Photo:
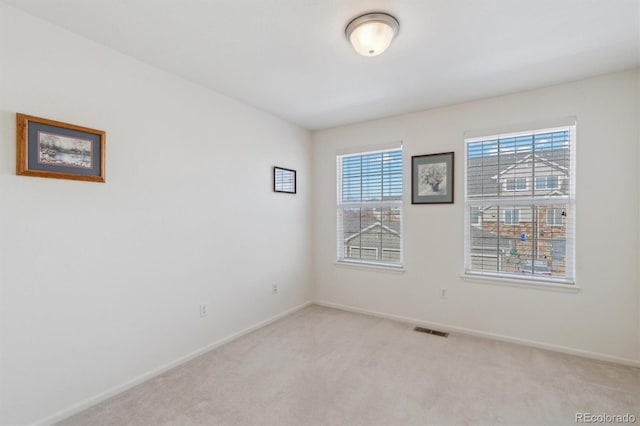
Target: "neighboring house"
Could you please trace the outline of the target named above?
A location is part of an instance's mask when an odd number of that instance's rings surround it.
[[[568,161],[568,158],[559,157],[557,161],[551,160],[540,154],[530,153],[490,178],[497,183],[498,188],[502,194],[513,192],[516,197],[518,193],[535,191],[536,195],[566,195],[568,186],[568,167],[559,163]],[[553,155],[553,150],[549,154]],[[560,151],[564,153],[565,149]]]
[[[387,225],[377,221],[358,232],[352,234],[344,239],[346,257],[351,258],[383,261],[400,262],[400,244],[399,221],[390,221]],[[395,227],[398,229],[391,229]]]
[[[470,199],[500,194],[501,197],[514,197],[514,204],[510,206],[486,206],[474,208],[470,211],[471,237],[471,259],[474,268],[480,269],[504,271],[518,271],[522,259],[544,259],[553,273],[564,274],[566,247],[566,205],[559,200],[558,204],[533,206],[519,204],[517,200],[519,196],[541,195],[550,198],[567,195],[570,182],[568,180],[568,150],[561,149],[532,153],[515,153],[511,156],[469,158],[469,181],[482,182],[475,186],[469,185],[468,191]],[[483,176],[473,175],[474,171],[484,174]],[[474,169],[474,163],[479,164]]]

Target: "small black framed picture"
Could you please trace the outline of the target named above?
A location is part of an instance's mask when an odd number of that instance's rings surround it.
[[[449,152],[445,153],[431,154],[426,155],[412,156],[412,204],[445,204],[454,202],[454,152]]]
[[[296,170],[279,167],[275,166],[273,169],[273,188],[274,192],[294,194],[296,193]]]

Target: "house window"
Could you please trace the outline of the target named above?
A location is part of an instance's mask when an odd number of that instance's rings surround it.
[[[509,278],[515,277],[535,282],[546,281],[573,285],[574,275],[574,240],[575,206],[574,167],[573,163],[575,126],[563,127],[466,139],[466,161],[465,206],[467,211],[465,229],[465,273],[472,275],[486,275]],[[476,218],[475,211],[482,212],[481,223]]]
[[[396,148],[337,156],[337,231],[338,261],[354,262],[372,264],[382,264],[390,266],[402,266],[402,228],[403,164],[402,149]]]
[[[537,176],[535,183],[536,190],[555,189],[559,188],[559,180],[558,176]]]
[[[482,213],[480,208],[478,207],[471,207],[470,210],[470,224],[473,225],[481,225],[482,221]]]
[[[506,179],[505,180],[505,190],[508,191],[519,191],[526,190],[527,188],[527,183],[526,178],[508,178]]]
[[[520,220],[520,210],[516,209],[504,209],[504,223],[510,225],[512,225],[519,224]]]
[[[556,240],[552,240],[551,243],[552,269],[558,269],[563,268],[566,261],[566,239],[558,239]]]
[[[560,208],[548,208],[546,212],[546,224],[549,226],[563,226],[563,215],[564,211]]]
[[[559,239],[557,240],[552,240],[551,243],[551,248],[552,258],[556,259],[557,258],[562,258],[566,256],[566,240],[564,239]]]

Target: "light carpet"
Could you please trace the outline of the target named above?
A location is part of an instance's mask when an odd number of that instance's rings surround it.
[[[312,305],[285,318],[214,350],[63,421],[62,425],[358,425],[491,424],[576,424],[576,413],[619,415],[632,414],[640,424],[640,369],[613,364],[507,343],[456,334],[446,338],[414,332],[409,324]]]

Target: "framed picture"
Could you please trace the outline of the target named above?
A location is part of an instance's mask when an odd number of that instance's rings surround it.
[[[274,192],[288,193],[295,194],[296,192],[296,172],[295,170],[278,167],[273,167],[273,187]]]
[[[443,153],[417,156],[412,156],[412,204],[441,204],[454,202],[454,152]]]
[[[20,175],[76,180],[100,182],[105,182],[105,145],[106,133],[102,131],[42,118],[21,114],[16,115],[17,154],[16,173]]]

